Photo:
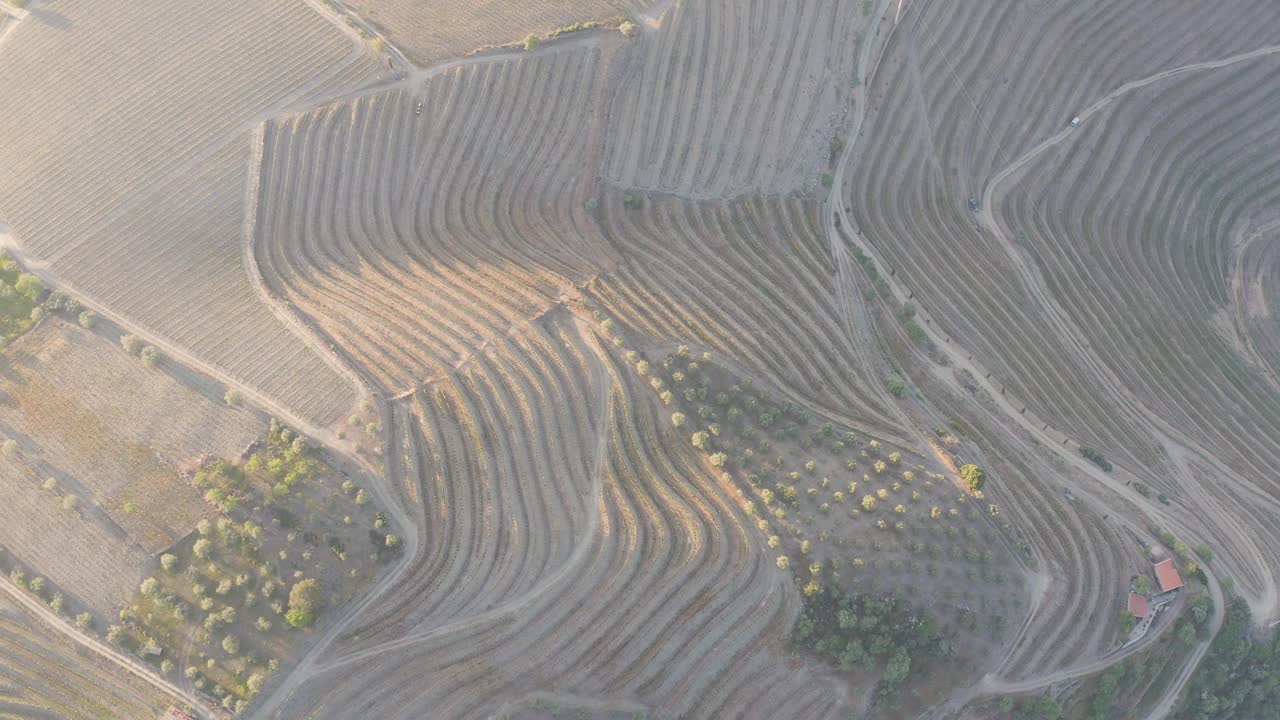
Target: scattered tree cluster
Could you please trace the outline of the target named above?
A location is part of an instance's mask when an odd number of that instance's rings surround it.
[[[1182,705],[1175,710],[1173,717],[1177,720],[1253,720],[1276,717],[1276,708],[1280,706],[1280,635],[1273,633],[1265,640],[1257,642],[1251,640],[1251,616],[1248,606],[1243,600],[1233,597],[1229,602],[1224,623],[1187,687]]]
[[[805,606],[792,631],[792,641],[816,653],[843,671],[881,669],[879,701],[892,701],[899,687],[911,678],[913,667],[917,670],[928,660],[946,658],[954,655],[954,648],[932,620],[913,611],[906,602],[891,596],[880,597],[862,594],[846,594],[837,588],[828,588],[805,599]]]
[[[39,303],[45,292],[43,285],[36,276],[23,272],[8,253],[0,253],[0,341],[6,343],[27,330],[44,317],[48,310]]]

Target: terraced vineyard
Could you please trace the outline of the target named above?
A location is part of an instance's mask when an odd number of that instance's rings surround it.
[[[247,170],[251,155],[249,130],[265,113],[348,76],[353,66],[374,66],[374,58],[303,4],[281,1],[220,4],[154,1],[130,4],[126,11],[85,0],[51,0],[14,28],[0,48],[0,91],[7,100],[0,112],[0,134],[25,140],[3,144],[0,161],[9,170],[0,181],[0,212],[14,241],[53,278],[150,337],[197,357],[211,368],[288,407],[311,422],[325,425],[352,406],[355,392],[349,380],[268,309],[247,277],[241,253]]]
[[[1270,3],[1237,2],[1214,6],[1143,3],[1074,3],[1063,9],[992,7],[983,12],[936,4],[916,6],[893,35],[875,76],[868,127],[849,168],[849,203],[866,240],[951,339],[964,345],[1020,403],[1079,444],[1100,448],[1145,484],[1168,496],[1173,514],[1199,534],[1235,548],[1223,562],[1263,615],[1276,612],[1273,545],[1264,516],[1275,514],[1274,485],[1265,478],[1276,448],[1255,439],[1274,435],[1278,388],[1264,365],[1248,366],[1231,349],[1242,341],[1218,334],[1231,310],[1231,238],[1243,238],[1269,222],[1268,154],[1257,150],[1269,127],[1256,83],[1276,67],[1267,50],[1280,26],[1280,15]],[[974,215],[964,207],[971,196],[981,208]],[[1201,467],[1222,475],[1208,484]],[[1067,124],[1074,114],[1084,118],[1078,129]],[[1145,42],[1156,35],[1178,42]]]
[[[1146,703],[1164,717],[1222,625],[1227,593],[1243,593],[1260,624],[1279,617],[1280,399],[1278,123],[1270,107],[1280,60],[1280,9],[1273,0],[999,3],[682,0],[479,1],[405,0],[145,0],[122,7],[85,0],[37,0],[0,18],[0,243],[14,249],[0,291],[7,331],[0,366],[0,578],[0,623],[0,716],[148,718],[169,702],[146,687],[250,717],[955,717],[970,712],[1023,715],[1084,687],[1115,695],[1093,676],[1141,653],[1169,653]],[[1133,641],[1116,605],[1157,554],[1172,554],[1189,588]],[[115,646],[91,658],[35,622],[84,612]]]
[[[527,58],[466,63],[416,85],[381,92],[274,121],[266,129],[255,254],[267,284],[311,316],[390,393],[399,394],[466,362],[475,352],[540,315],[602,259],[585,211],[588,153],[612,43],[592,42],[544,51]],[[484,140],[473,143],[464,139],[477,131]]]
[[[716,198],[760,191],[783,192],[816,185],[846,112],[853,69],[863,27],[868,19],[862,3],[818,0],[779,3],[766,0],[712,0],[705,2],[677,2],[663,20],[663,33],[645,37],[612,109],[605,177],[619,185],[701,198]]]
[[[44,626],[4,598],[0,598],[0,715],[17,718],[95,720],[107,718],[125,720],[158,716],[171,701],[155,689],[93,654],[76,647]]]
[[[837,420],[908,445],[905,429],[886,404],[887,393],[877,392],[884,380],[867,352],[859,298],[850,296],[832,303],[838,285],[830,252],[821,233],[816,206],[802,197],[755,197],[725,204],[699,204],[652,198],[638,211],[626,208],[622,197],[614,194],[601,205],[601,224],[614,252],[623,258],[616,269],[586,286],[587,295],[658,346],[691,340],[747,366],[748,376],[769,384],[778,383],[786,394]],[[791,325],[786,336],[769,330],[782,325]]]
[[[405,496],[429,513],[426,536],[401,583],[307,675],[311,681],[282,693],[288,703],[268,710],[275,716],[327,715],[344,706],[473,717],[528,706],[534,689],[555,686],[564,705],[676,715],[733,716],[799,707],[810,717],[828,717],[839,696],[824,674],[793,673],[773,634],[799,609],[778,570],[759,552],[754,529],[727,489],[661,421],[651,391],[566,315],[558,313],[497,347],[491,360],[456,375],[428,396],[421,393],[396,410],[407,481]],[[396,672],[368,661],[389,655],[397,657]],[[528,432],[528,427],[563,427],[567,432]],[[571,438],[583,438],[582,446],[556,447]],[[768,689],[752,681],[769,676]]]

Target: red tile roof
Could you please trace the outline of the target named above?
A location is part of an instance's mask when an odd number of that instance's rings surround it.
[[[1163,592],[1167,592],[1182,587],[1184,583],[1171,558],[1156,564],[1154,568],[1160,587]]]
[[[1148,612],[1148,602],[1146,597],[1130,591],[1128,598],[1127,610],[1137,618],[1142,618],[1146,616]]]

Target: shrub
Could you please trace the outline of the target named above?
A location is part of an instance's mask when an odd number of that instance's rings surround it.
[[[224,401],[228,406],[237,407],[242,403],[242,396],[240,392],[234,388],[227,390],[224,396]]]
[[[637,26],[632,21],[625,21],[620,24],[618,28],[624,37],[630,38],[634,36],[637,30]]]
[[[79,507],[79,499],[77,496],[68,494],[62,499],[62,505],[63,509],[69,512],[75,512]]]
[[[1110,472],[1113,468],[1112,464],[1105,458],[1104,454],[1092,447],[1082,446],[1080,449],[1080,454],[1106,472]]]
[[[361,489],[357,491],[354,502],[359,506],[362,506],[368,504],[369,498],[365,490]]]
[[[168,573],[174,573],[178,565],[178,557],[169,553],[161,554],[160,560],[161,566],[164,571]]]
[[[94,624],[93,616],[87,612],[82,612],[75,617],[75,623],[78,628],[84,631],[88,631],[92,629]]]
[[[895,397],[901,397],[905,390],[905,384],[900,378],[890,378],[886,383],[888,391]]]
[[[531,33],[526,36],[523,42],[523,46],[525,51],[531,52],[538,49],[541,44],[541,39],[535,34]]]
[[[149,368],[153,368],[159,363],[159,352],[152,346],[147,346],[140,352],[140,357],[144,365]]]
[[[12,458],[17,456],[20,450],[19,444],[11,438],[7,438],[2,442],[0,442],[0,451],[4,456]]]
[[[118,645],[122,644],[126,636],[125,633],[124,628],[119,625],[113,625],[109,627],[106,636],[106,640],[111,643]]]
[[[39,306],[31,308],[30,318],[33,323],[37,323],[44,319],[47,314],[47,310]]]
[[[97,314],[92,311],[86,310],[80,313],[78,317],[78,321],[81,326],[86,329],[91,329],[96,325],[98,318]]]
[[[120,342],[123,349],[130,355],[137,356],[141,351],[143,347],[143,342],[138,336],[131,334],[126,334],[121,337]]]
[[[240,646],[240,642],[236,636],[232,635],[228,635],[223,638],[221,645],[224,651],[229,655],[234,656],[239,654],[241,648]]]
[[[700,431],[695,433],[691,437],[691,442],[693,446],[699,449],[704,449],[710,437],[709,433],[705,431]]]

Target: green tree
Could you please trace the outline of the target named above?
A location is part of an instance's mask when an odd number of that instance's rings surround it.
[[[92,629],[94,624],[93,616],[87,612],[81,612],[75,618],[76,626],[83,631],[88,631]]]
[[[524,50],[531,52],[538,49],[541,44],[541,39],[535,34],[531,33],[526,36],[523,42]]]
[[[160,357],[158,351],[152,346],[145,346],[140,353],[140,357],[144,365],[149,368],[154,368],[159,362]]]
[[[892,685],[899,683],[907,677],[910,671],[911,663],[910,657],[906,650],[902,648],[898,648],[893,653],[887,665],[885,673],[883,677],[884,682]]]
[[[192,547],[192,552],[195,557],[202,560],[208,559],[212,553],[212,543],[206,538],[203,537],[195,541]]]
[[[1127,610],[1122,610],[1120,617],[1120,625],[1122,632],[1127,634],[1134,628],[1137,623],[1137,619],[1135,615]]]
[[[161,554],[160,560],[162,569],[166,572],[172,573],[176,570],[179,560],[177,556],[169,553]]]
[[[120,342],[122,347],[126,353],[133,356],[137,356],[141,351],[144,345],[142,340],[138,336],[131,334],[126,334],[121,337]]]
[[[961,476],[970,490],[976,492],[982,489],[985,483],[985,474],[982,468],[974,464],[970,463],[963,466],[960,471]]]
[[[40,280],[34,275],[27,273],[22,273],[18,278],[14,285],[15,290],[20,294],[32,302],[35,302],[43,291],[43,286]]]
[[[93,311],[85,310],[80,313],[78,317],[78,321],[81,326],[86,329],[91,329],[96,325],[98,317]]]
[[[1152,580],[1150,576],[1144,573],[1136,577],[1134,584],[1134,591],[1142,595],[1146,595],[1150,593],[1152,589]]]
[[[321,596],[317,579],[306,579],[294,584],[290,591],[286,620],[294,627],[307,627],[313,624],[321,606]]]

